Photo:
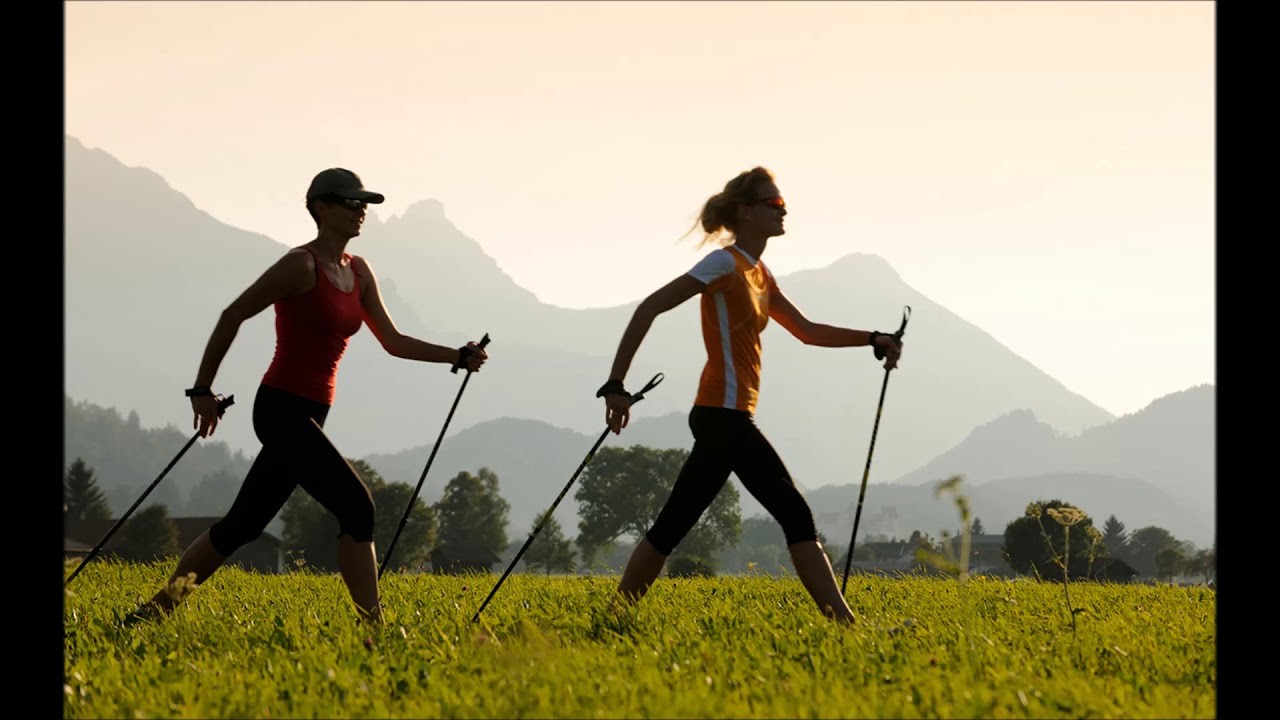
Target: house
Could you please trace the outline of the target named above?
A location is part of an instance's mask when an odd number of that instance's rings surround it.
[[[472,545],[438,546],[433,550],[430,557],[433,567],[433,571],[437,574],[458,574],[474,572],[489,573],[493,571],[493,565],[501,560],[498,554],[490,548]]]
[[[64,558],[69,560],[74,559],[81,559],[88,556],[92,549],[92,547],[72,539],[64,535]]]
[[[245,570],[264,573],[281,573],[281,539],[265,531],[255,540],[240,548],[229,557],[224,567],[239,567]],[[86,520],[64,527],[64,556],[69,557],[85,557],[118,522],[118,518],[103,520]],[[184,549],[221,517],[170,517],[170,521],[177,527],[179,547]],[[103,559],[114,556],[128,527],[129,520],[116,531],[101,549],[95,559]]]
[[[855,557],[861,556],[873,561],[894,561],[909,557],[907,541],[890,542],[886,541],[867,541],[855,545]]]
[[[980,573],[986,571],[992,571],[997,574],[1008,569],[1008,564],[1004,556],[1004,534],[975,534],[970,536],[970,556],[968,562],[968,568],[971,573]],[[946,551],[941,548],[944,542],[950,545],[951,553],[950,557],[958,557],[962,537],[951,537],[945,541],[939,540],[939,549],[946,557]]]

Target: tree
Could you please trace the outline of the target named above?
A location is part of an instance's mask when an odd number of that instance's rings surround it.
[[[824,552],[827,556],[830,563],[834,566],[843,562],[844,558],[847,554],[848,550],[845,546],[837,544],[830,544],[826,535],[820,531],[817,534],[817,540]]]
[[[736,545],[748,547],[761,547],[770,545],[785,546],[785,535],[779,523],[771,517],[766,515],[758,515],[742,520],[740,526],[740,534]]]
[[[985,529],[982,524],[980,518],[975,516],[974,520],[971,522],[970,529],[971,535],[985,535]]]
[[[1159,577],[1159,572],[1156,560],[1157,554],[1166,547],[1179,545],[1178,541],[1168,530],[1155,526],[1149,526],[1136,530],[1130,535],[1128,543],[1128,561],[1140,575],[1152,577]]]
[[[1117,558],[1123,558],[1127,556],[1127,549],[1128,539],[1124,524],[1118,520],[1113,513],[1107,519],[1103,527],[1103,536],[1102,543],[1110,556]]]
[[[574,569],[574,551],[571,541],[564,536],[560,523],[554,516],[550,516],[530,545],[524,556],[524,564],[530,569],[535,571],[542,567],[548,575],[553,571],[570,572]],[[545,513],[540,513],[534,516],[531,530],[536,529]]]
[[[1201,576],[1206,582],[1216,577],[1216,541],[1214,546],[1200,550],[1195,554],[1194,559],[1189,570]]]
[[[1083,514],[1078,507],[1054,498],[1053,500],[1029,503],[1023,516],[1009,523],[1004,534],[1004,552],[1011,568],[1021,574],[1033,574],[1045,579],[1062,580],[1065,574],[1058,562],[1064,562],[1073,578],[1091,573],[1097,549],[1094,539],[1101,536],[1090,532],[1093,527],[1091,518],[1086,515],[1081,519],[1065,526],[1054,519],[1054,515],[1066,511],[1072,511]],[[1067,539],[1063,536],[1069,533],[1069,558],[1066,551]]]
[[[122,516],[147,490],[149,482],[121,483],[104,488],[107,502],[114,516]],[[167,476],[164,481],[155,486],[138,508],[160,505],[170,508],[184,508],[187,504],[186,493],[175,483],[171,485]]]
[[[415,489],[404,482],[388,483],[382,480],[372,468],[368,468],[369,477],[377,479],[370,484],[375,503],[375,546],[379,556],[379,565],[386,564],[386,571],[413,570],[423,567],[428,561],[430,553],[437,545],[439,521],[435,508],[425,502],[420,496],[416,499],[412,510],[392,549],[391,544]],[[386,554],[388,550],[392,552],[391,561],[386,563]],[[367,467],[363,461],[359,461],[362,466]]]
[[[69,525],[88,520],[108,520],[112,515],[105,494],[98,486],[93,471],[81,458],[77,457],[69,467],[64,479],[64,522]]]
[[[1168,544],[1157,551],[1154,557],[1154,561],[1157,577],[1168,580],[1182,572],[1186,560],[1184,556],[1182,547],[1176,544]]]
[[[742,519],[739,537],[734,544],[725,548],[716,560],[724,570],[732,572],[753,571],[773,572],[778,570],[779,550],[786,542],[780,525],[772,518],[765,514]]]
[[[192,490],[187,503],[187,514],[194,516],[219,516],[225,514],[230,508],[240,488],[240,478],[236,477],[230,470],[223,468],[203,477],[199,484]]]
[[[150,562],[179,554],[183,551],[179,544],[179,534],[177,528],[169,517],[167,507],[163,505],[151,505],[140,510],[129,519],[120,530],[121,540],[115,551],[120,558],[136,562]]]
[[[1206,582],[1211,579],[1213,572],[1212,550],[1208,548],[1201,549],[1192,548],[1188,550],[1184,548],[1181,572],[1187,575],[1200,577]]]
[[[475,476],[465,471],[461,472],[448,482],[441,498],[435,506],[440,524],[439,541],[442,546],[464,545],[482,547],[501,555],[508,544],[506,529],[510,504],[498,494],[499,479],[489,468],[481,468]]]
[[[669,496],[682,466],[690,453],[681,449],[656,449],[635,445],[629,448],[606,448],[598,452],[583,472],[575,497],[579,503],[579,534],[577,540],[581,558],[589,563],[598,551],[622,536],[643,537]],[[737,542],[742,530],[738,491],[732,482],[727,482],[690,532],[682,540],[674,553],[697,558],[712,564],[722,549]]]
[[[939,551],[938,547],[929,535],[922,533],[918,530],[914,530],[908,540],[908,551],[913,553],[918,551],[927,553]]]
[[[1185,540],[1178,543],[1183,557],[1186,558],[1192,558],[1198,551],[1197,546],[1191,540]]]
[[[757,568],[766,573],[771,574],[778,572],[785,564],[789,564],[789,555],[781,544],[769,544],[762,546],[758,546],[755,551],[755,555],[758,559],[754,561]]]
[[[336,539],[339,531],[337,518],[299,486],[294,491],[280,513],[284,526],[282,549],[286,557],[321,572],[338,572]],[[375,550],[386,553],[414,489],[403,483],[387,483],[366,461],[347,458],[348,462],[369,489],[375,508],[374,531]],[[396,542],[394,554],[387,570],[417,567],[425,562],[435,541],[437,522],[434,510],[419,498],[404,528]]]

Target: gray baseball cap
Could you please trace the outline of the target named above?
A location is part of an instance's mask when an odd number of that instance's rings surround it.
[[[342,198],[362,201],[373,204],[383,203],[385,199],[382,194],[366,190],[360,178],[352,171],[342,168],[329,168],[317,174],[313,179],[305,197],[308,202],[319,197],[330,195],[335,195]]]

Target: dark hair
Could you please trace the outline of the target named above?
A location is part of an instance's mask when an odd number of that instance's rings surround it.
[[[752,202],[758,199],[759,186],[774,181],[774,176],[768,169],[758,166],[741,173],[726,183],[722,191],[708,198],[705,202],[697,221],[685,236],[691,235],[700,225],[705,235],[696,247],[719,241],[722,246],[730,243],[736,231],[737,206]]]
[[[315,203],[321,202],[330,203],[336,202],[337,196],[330,194],[326,194],[307,199],[305,202],[307,210],[315,222],[318,229],[320,225],[320,221],[314,209]]]

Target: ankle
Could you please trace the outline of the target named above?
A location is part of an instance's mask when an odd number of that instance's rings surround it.
[[[140,610],[168,613],[172,611],[176,606],[176,602],[166,589],[162,589],[148,601],[139,607]]]
[[[381,625],[385,624],[381,606],[379,604],[371,609],[361,607],[357,607],[358,622],[363,623],[369,623],[375,625]]]
[[[618,607],[627,608],[637,606],[645,594],[645,589],[635,590],[629,590],[619,587],[613,596],[611,605]]]

